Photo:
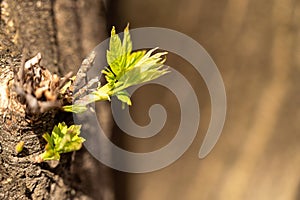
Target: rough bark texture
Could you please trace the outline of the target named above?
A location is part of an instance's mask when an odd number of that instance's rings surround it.
[[[16,51],[12,52],[6,50],[1,52],[1,67],[0,71],[1,77],[1,83],[0,87],[1,93],[0,120],[0,144],[1,148],[0,161],[1,162],[0,169],[1,174],[0,179],[0,195],[2,199],[56,199],[57,197],[65,199],[70,197],[71,185],[70,172],[71,159],[70,154],[64,156],[59,164],[54,167],[45,163],[37,164],[35,159],[38,154],[42,153],[45,143],[42,136],[45,132],[50,132],[57,121],[55,116],[57,111],[51,111],[40,116],[38,120],[33,120],[25,112],[25,105],[22,105],[19,101],[13,87],[15,74],[12,70],[20,67],[20,53]],[[15,149],[16,145],[21,141],[24,141],[24,147],[22,152],[18,154]],[[0,41],[9,41],[8,37]]]
[[[42,66],[47,66],[47,68],[53,72],[57,72],[58,70],[57,63],[58,65],[58,52],[56,42],[56,30],[54,20],[53,5],[53,1],[48,0],[42,1],[28,1],[30,0],[23,1],[2,1],[2,19],[6,25],[4,28],[4,32],[10,30],[9,34],[13,34],[13,41],[17,47],[22,48],[26,48],[31,56],[41,52],[43,56]]]
[[[42,134],[51,131],[54,125],[63,120],[70,121],[69,116],[63,118],[54,111],[41,116],[37,121],[32,121],[25,113],[25,106],[20,104],[13,89],[14,70],[19,68],[22,56],[28,58],[41,51],[42,56],[41,65],[56,73],[64,74],[70,71],[76,72],[82,60],[106,35],[105,23],[103,16],[103,9],[101,1],[70,1],[66,0],[58,1],[45,0],[41,1],[29,0],[19,1],[2,0],[1,5],[0,52],[0,93],[1,100],[0,107],[0,199],[113,199],[113,192],[110,171],[95,160],[84,149],[75,154],[75,162],[71,154],[64,154],[59,164],[51,162],[38,164],[33,162],[36,155],[43,151],[45,143]],[[18,155],[15,151],[15,147],[20,141],[24,141],[24,149]],[[22,49],[26,49],[28,54],[22,55]],[[101,117],[111,117],[105,113],[101,113]],[[108,131],[110,121],[105,118]],[[97,23],[90,24],[93,21]]]

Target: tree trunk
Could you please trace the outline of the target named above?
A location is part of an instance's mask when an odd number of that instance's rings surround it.
[[[100,0],[95,1],[67,0],[56,1],[46,0],[40,1],[30,0],[18,1],[1,0],[0,55],[0,164],[0,199],[113,199],[112,181],[110,171],[95,160],[83,149],[77,155],[71,153],[62,155],[61,159],[58,164],[54,162],[42,163],[36,163],[34,159],[44,150],[45,142],[42,136],[45,132],[51,133],[54,125],[61,121],[71,122],[70,116],[58,114],[58,110],[52,110],[42,115],[36,120],[32,120],[26,112],[26,106],[21,104],[14,90],[15,72],[20,69],[22,59],[28,59],[40,52],[42,56],[40,65],[45,67],[53,73],[64,74],[70,71],[76,72],[82,59],[102,40],[106,37],[106,32],[103,5]],[[21,153],[17,153],[15,147],[20,141],[24,141],[24,147]],[[102,117],[110,117],[102,112]],[[110,121],[106,119],[108,130]],[[93,24],[90,22],[99,22]]]

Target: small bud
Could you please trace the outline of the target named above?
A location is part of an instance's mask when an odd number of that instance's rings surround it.
[[[21,151],[22,152],[24,145],[24,141],[21,141],[15,146],[15,150],[18,155]]]

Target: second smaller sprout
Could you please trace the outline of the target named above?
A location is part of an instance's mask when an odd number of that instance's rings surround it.
[[[44,133],[43,137],[47,142],[47,143],[45,147],[45,152],[40,155],[40,157],[42,161],[51,160],[59,160],[60,158],[60,154],[79,150],[82,146],[82,143],[86,140],[84,139],[85,138],[79,137],[80,133],[81,125],[71,125],[69,128],[63,121],[53,128],[51,136],[49,133]]]

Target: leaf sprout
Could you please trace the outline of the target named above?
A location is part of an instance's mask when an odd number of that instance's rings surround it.
[[[150,81],[159,77],[169,72],[167,68],[164,66],[166,52],[153,53],[159,48],[155,48],[148,51],[142,50],[132,52],[132,43],[129,31],[129,26],[128,24],[124,31],[123,41],[121,41],[120,37],[116,34],[115,27],[112,28],[109,46],[106,56],[107,62],[109,66],[102,70],[101,74],[105,76],[107,83],[103,86],[99,83],[96,89],[75,101],[72,105],[67,105],[62,108],[65,112],[81,113],[86,111],[88,104],[98,101],[110,101],[112,96],[116,96],[123,104],[123,109],[125,105],[132,105],[130,94],[125,90],[129,87]],[[79,136],[81,125],[73,125],[69,127],[63,122],[54,127],[51,136],[49,133],[45,133],[43,137],[47,142],[44,152],[39,156],[42,161],[51,160],[60,160],[60,153],[65,153],[75,151],[80,149],[85,139]],[[72,77],[70,81],[61,89],[61,93],[64,93],[72,85],[72,81],[76,81],[76,77]]]
[[[169,72],[167,68],[163,65],[166,60],[165,56],[167,52],[153,53],[159,48],[155,48],[148,51],[142,50],[132,52],[132,43],[129,31],[129,27],[128,24],[124,31],[123,41],[121,41],[120,37],[116,34],[115,27],[112,28],[109,46],[109,50],[107,50],[106,58],[109,66],[100,72],[105,76],[107,83],[102,86],[100,85],[96,90],[76,101],[71,105],[64,106],[63,110],[67,112],[81,113],[87,110],[87,105],[93,102],[110,100],[112,96],[116,96],[123,104],[123,108],[126,105],[132,105],[130,94],[125,90],[129,87],[150,81],[159,77]]]

